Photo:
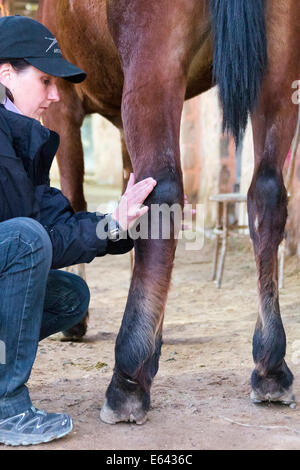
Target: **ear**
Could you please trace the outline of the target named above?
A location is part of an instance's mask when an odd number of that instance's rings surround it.
[[[0,67],[0,82],[5,86],[9,87],[10,82],[12,74],[12,68],[11,64],[7,63],[8,64],[1,64]]]

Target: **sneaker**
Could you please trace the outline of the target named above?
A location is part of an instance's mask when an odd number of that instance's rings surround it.
[[[41,410],[38,410],[32,406],[31,408],[24,412],[8,418],[0,420],[0,443],[13,446],[39,444],[63,437],[71,431],[73,427],[72,419],[67,414],[51,413],[47,413]]]

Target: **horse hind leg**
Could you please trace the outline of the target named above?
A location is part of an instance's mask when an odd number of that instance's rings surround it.
[[[253,339],[253,355],[255,366],[251,379],[252,389],[251,396],[252,402],[273,401],[294,406],[294,396],[292,387],[293,376],[284,359],[286,351],[286,338],[280,313],[278,291],[278,260],[277,255],[279,244],[283,238],[287,214],[287,195],[282,176],[282,168],[296,128],[297,116],[297,107],[292,101],[292,83],[297,77],[299,71],[297,65],[300,61],[290,56],[295,52],[281,51],[280,59],[277,63],[277,68],[272,71],[272,60],[270,70],[264,81],[259,104],[252,118],[255,152],[255,166],[253,178],[248,194],[248,206],[250,233],[253,243],[258,276],[259,312]],[[282,63],[282,57],[287,58],[287,63]],[[295,66],[291,69],[293,62]],[[276,76],[276,80],[271,79]]]

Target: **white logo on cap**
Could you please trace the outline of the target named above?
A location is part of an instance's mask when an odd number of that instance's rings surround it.
[[[52,41],[52,42],[46,51],[47,52],[56,44],[58,43],[56,38],[51,38],[45,37],[45,39]],[[61,52],[59,48],[57,48],[53,50],[55,51],[53,52],[57,53],[61,53]]]

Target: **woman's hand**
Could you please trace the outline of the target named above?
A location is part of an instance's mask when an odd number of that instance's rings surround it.
[[[118,206],[116,210],[111,216],[118,222],[120,226],[123,230],[127,230],[131,228],[134,224],[138,218],[145,214],[150,208],[146,206],[140,207],[149,194],[152,192],[157,183],[154,179],[150,177],[143,180],[135,184],[135,178],[133,173],[131,173],[125,193],[122,196]]]

